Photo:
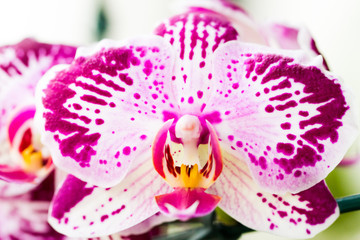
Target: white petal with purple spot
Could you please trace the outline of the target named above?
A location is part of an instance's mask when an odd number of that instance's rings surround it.
[[[224,152],[224,166],[222,174],[212,187],[210,187],[208,192],[223,197],[218,206],[232,217],[250,228],[288,237],[297,238],[310,238],[325,229],[333,223],[339,215],[339,211],[336,201],[331,194],[323,181],[317,184],[313,187],[297,194],[290,194],[290,193],[279,195],[269,193],[264,191],[255,183],[245,162],[236,158],[228,153]]]
[[[66,66],[59,66],[51,71],[41,80],[37,92],[37,121],[45,127],[42,141],[50,149],[54,162],[57,166],[82,179],[98,186],[108,187],[113,186],[120,182],[128,171],[131,161],[145,151],[149,151],[156,132],[161,126],[164,116],[160,109],[170,109],[174,108],[171,92],[166,86],[172,67],[173,56],[171,46],[158,35],[134,39],[124,42],[103,41],[92,49],[81,49],[72,65]]]
[[[322,68],[318,68],[302,51],[273,50],[269,48],[251,44],[247,44],[233,41],[225,44],[215,52],[214,75],[214,81],[209,102],[204,112],[211,112],[218,111],[220,120],[217,124],[213,124],[224,148],[246,160],[256,181],[263,187],[272,192],[282,193],[287,192],[297,192],[307,189],[322,180],[340,161],[358,133],[353,111],[348,97],[349,93],[340,85],[340,81]],[[323,64],[315,59],[318,64]]]
[[[157,213],[159,209],[153,196],[172,191],[154,169],[149,155],[147,158],[142,158],[139,163],[134,162],[134,167],[120,184],[106,189],[93,186],[86,183],[70,175],[66,179],[57,193],[53,201],[49,216],[49,223],[58,231],[71,237],[93,237],[112,234],[129,228],[141,222]]]

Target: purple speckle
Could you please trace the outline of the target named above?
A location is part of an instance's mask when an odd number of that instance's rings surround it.
[[[272,223],[271,222],[270,229],[271,230],[273,230],[275,227],[276,226]]]
[[[124,208],[125,210],[125,205],[123,205],[118,209],[116,210],[111,213],[113,215],[119,214]]]
[[[75,110],[81,110],[82,108],[82,106],[76,103],[74,103],[73,106]]]
[[[194,103],[194,101],[193,97],[189,97],[188,100],[189,105],[190,104]]]
[[[105,222],[104,221],[109,218],[109,216],[107,215],[103,215],[101,218],[101,222]]]
[[[131,149],[129,146],[125,146],[127,147],[124,147],[122,152],[123,152],[124,155],[130,155]]]
[[[282,218],[286,217],[287,216],[288,216],[287,212],[283,211],[278,211],[279,216]]]
[[[294,145],[289,143],[278,143],[277,146],[277,150],[279,153],[283,153],[284,155],[289,156],[293,154],[294,152]]]
[[[96,119],[95,121],[96,125],[102,125],[104,122],[104,120],[102,119]]]
[[[284,123],[283,123],[280,125],[282,129],[287,130],[291,129],[291,124],[288,122]]]
[[[295,140],[296,139],[296,135],[290,134],[288,134],[287,137],[289,140]]]
[[[266,157],[261,156],[259,159],[259,163],[260,167],[264,170],[267,169],[267,162],[265,158]]]
[[[238,83],[234,83],[232,86],[233,89],[238,89],[239,88],[239,84]]]
[[[309,112],[307,111],[299,111],[299,115],[305,117],[309,116]]]
[[[134,96],[135,99],[140,99],[140,97],[141,97],[139,93],[135,93]]]
[[[237,141],[236,144],[236,146],[241,148],[242,146],[243,148],[243,143],[241,141]]]
[[[268,206],[273,209],[276,210],[277,209],[272,203],[268,203]]]
[[[268,105],[265,107],[265,111],[269,113],[272,113],[274,111],[274,107],[272,105]]]
[[[302,173],[300,170],[296,170],[294,174],[294,177],[300,177]]]

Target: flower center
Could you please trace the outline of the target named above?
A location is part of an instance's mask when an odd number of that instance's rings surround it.
[[[27,171],[31,172],[35,172],[43,167],[43,159],[41,151],[36,151],[33,146],[33,145],[30,144],[27,148],[22,151],[21,154],[23,158],[25,167],[23,168]]]
[[[8,135],[11,148],[16,151],[21,159],[21,165],[26,172],[35,172],[39,170],[45,166],[51,163],[51,158],[47,157],[41,152],[37,146],[37,142],[34,142],[34,136],[32,131],[33,119],[35,111],[35,108],[31,107],[26,107],[15,113],[8,127]]]
[[[155,196],[156,203],[161,211],[165,214],[179,218],[181,220],[186,220],[192,217],[204,216],[214,210],[221,198],[218,196],[206,193],[205,190],[211,186],[219,176],[222,170],[222,160],[219,141],[215,132],[211,124],[205,120],[201,121],[198,117],[190,115],[184,115],[173,124],[174,120],[170,120],[165,123],[156,136],[153,146],[153,161],[155,169],[174,190],[173,192]]]
[[[171,120],[165,123],[158,133],[153,146],[153,160],[155,168],[158,172],[165,180],[169,185],[175,188],[201,188],[205,189],[211,186],[220,174],[222,169],[222,162],[219,142],[215,132],[209,122],[201,123],[198,117],[191,115],[184,115],[174,124]],[[204,138],[208,139],[207,144],[200,144],[200,139]],[[174,135],[177,139],[173,139],[170,135]]]

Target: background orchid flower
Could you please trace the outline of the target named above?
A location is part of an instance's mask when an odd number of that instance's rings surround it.
[[[50,176],[33,189],[25,194],[14,197],[0,197],[0,239],[5,240],[21,239],[34,240],[65,240],[69,238],[60,234],[50,227],[47,221],[47,214],[50,202],[54,192],[54,176],[52,173]]]
[[[7,182],[0,182],[0,196],[6,196],[20,194],[34,187],[46,177],[52,169],[51,159],[48,154],[46,149],[43,149],[33,124],[33,119],[35,112],[35,105],[34,98],[36,85],[44,73],[51,67],[60,63],[70,63],[74,57],[76,48],[62,45],[53,45],[37,42],[32,39],[26,39],[19,43],[14,45],[4,46],[0,48],[0,155],[0,179]]]
[[[155,31],[156,35],[132,39],[123,42],[103,41],[94,47],[79,49],[73,64],[57,66],[47,73],[39,83],[36,98],[37,107],[36,120],[43,128],[42,142],[49,148],[55,164],[60,168],[72,174],[64,181],[53,201],[48,221],[60,232],[70,236],[101,236],[126,229],[154,215],[159,211],[182,220],[207,214],[218,206],[235,219],[251,228],[287,236],[304,238],[311,237],[331,224],[338,216],[337,204],[323,181],[329,172],[338,164],[357,135],[357,129],[348,97],[338,78],[326,70],[321,56],[313,57],[303,50],[286,50],[267,47],[263,35],[251,28],[256,43],[263,40],[263,45],[252,43],[251,39],[246,39],[249,19],[240,8],[223,1],[212,1],[222,4],[223,8],[241,15],[245,27],[223,15],[206,8],[193,8],[184,14],[175,16],[162,23]]]

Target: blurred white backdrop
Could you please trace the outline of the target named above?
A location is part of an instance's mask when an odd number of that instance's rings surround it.
[[[63,0],[0,0],[0,45],[15,43],[27,37],[34,37],[39,41],[80,45],[86,45],[95,41],[96,19],[98,12],[99,6],[103,5],[109,21],[109,26],[106,37],[120,40],[127,37],[145,34],[151,34],[153,28],[159,22],[173,13],[171,6],[175,0]],[[259,22],[275,20],[285,23],[300,24],[307,26],[315,39],[318,47],[327,60],[332,71],[343,78],[357,96],[360,90],[360,62],[359,58],[360,54],[360,0],[352,0],[239,0],[238,2]],[[351,240],[360,239],[360,213],[355,213],[345,214],[334,226],[314,239],[342,239]],[[329,180],[332,186],[340,188],[334,190],[334,195],[338,196],[360,192],[360,166],[358,164],[349,168],[337,170]],[[260,233],[245,234],[242,239],[246,240],[255,239],[284,239]]]

